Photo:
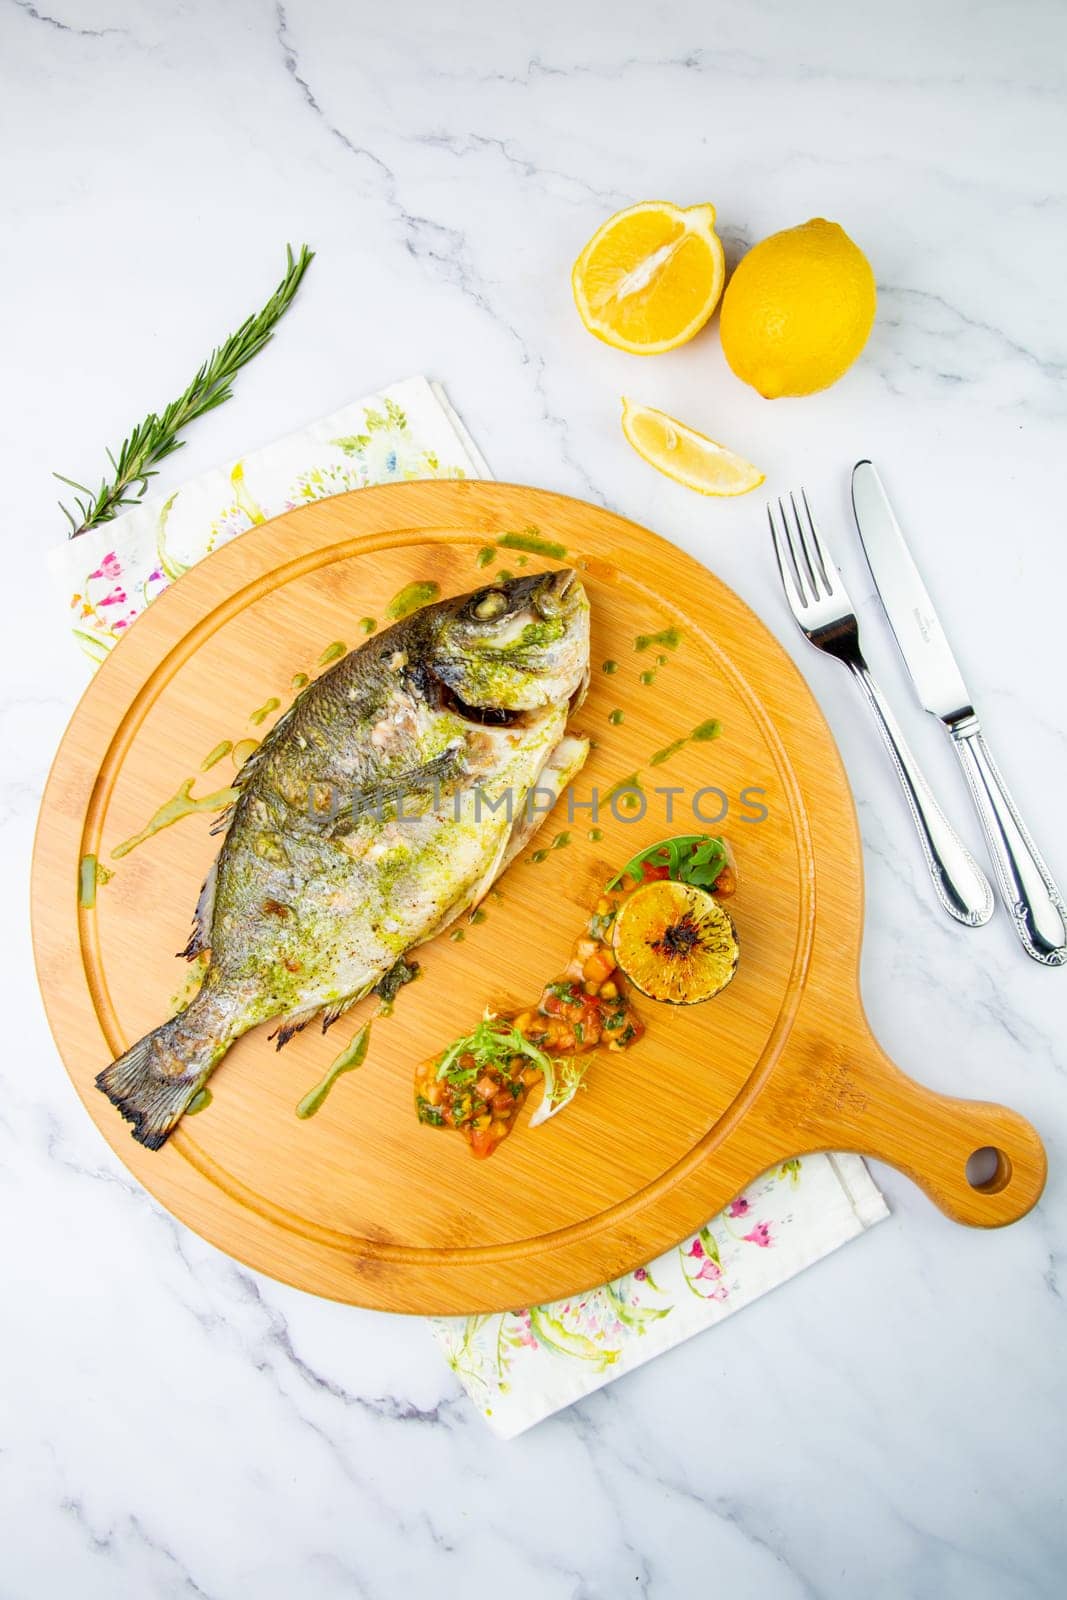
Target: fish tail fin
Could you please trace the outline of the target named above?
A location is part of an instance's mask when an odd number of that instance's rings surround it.
[[[195,1004],[153,1030],[97,1075],[95,1083],[132,1125],[132,1137],[150,1150],[160,1149],[226,1047],[216,1037],[196,1029],[194,1016]]]

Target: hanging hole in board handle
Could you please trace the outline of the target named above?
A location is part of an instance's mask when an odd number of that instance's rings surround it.
[[[1012,1163],[1005,1151],[993,1146],[984,1146],[974,1150],[965,1165],[967,1180],[972,1188],[983,1194],[998,1194],[1006,1188],[1012,1177]]]

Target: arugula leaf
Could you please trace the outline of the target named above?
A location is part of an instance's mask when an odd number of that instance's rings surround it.
[[[619,887],[627,876],[641,881],[645,864],[658,868],[666,867],[670,878],[710,890],[727,864],[726,847],[720,838],[703,835],[682,835],[656,843],[635,855],[606,886],[609,891]]]
[[[683,880],[710,890],[714,885],[727,862],[725,847],[720,839],[708,838],[693,851],[683,864],[682,872]]]

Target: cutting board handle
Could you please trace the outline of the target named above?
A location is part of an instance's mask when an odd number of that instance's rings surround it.
[[[999,1227],[1019,1220],[1038,1202],[1046,1181],[1047,1157],[1038,1133],[1024,1117],[1001,1104],[954,1098],[936,1093],[907,1076],[889,1058],[866,1028],[852,1040],[787,1050],[792,1081],[784,1097],[803,1127],[806,1148],[850,1150],[890,1164],[911,1178],[949,1218],[974,1227]],[[978,1152],[990,1152],[972,1163]]]

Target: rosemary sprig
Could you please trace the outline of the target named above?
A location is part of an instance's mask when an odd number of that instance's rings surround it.
[[[291,246],[287,245],[287,267],[284,277],[261,310],[249,318],[204,362],[183,394],[158,414],[152,413],[133,429],[116,454],[106,451],[115,475],[111,481],[103,479],[98,492],[57,472],[53,475],[81,493],[74,498],[78,518],[60,501],[73,538],[114,517],[120,509],[141,500],[159,463],[184,444],[178,433],[192,421],[231,398],[234,375],[265,346],[294,297],[314,253],[304,244],[295,258]]]

